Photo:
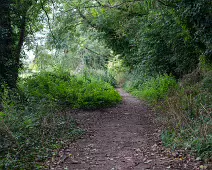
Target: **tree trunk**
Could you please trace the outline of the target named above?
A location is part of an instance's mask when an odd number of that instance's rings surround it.
[[[13,47],[12,30],[10,16],[11,4],[11,0],[1,0],[0,7],[0,50],[0,85],[4,84],[4,83],[8,84],[9,87],[14,87],[16,80],[14,80],[13,73],[13,68],[11,68],[13,65],[14,58],[13,55]]]
[[[20,67],[20,60],[21,52],[24,41],[26,29],[26,20],[27,8],[22,14],[20,17],[22,19],[19,21],[15,21],[19,23],[14,23],[12,24],[16,24],[12,26],[20,25],[18,26],[19,30],[18,37],[17,34],[13,32],[12,28],[11,15],[13,11],[12,7],[12,3],[14,3],[10,0],[1,0],[0,9],[0,16],[1,14],[0,23],[0,74],[0,86],[5,83],[9,86],[8,87],[12,88],[16,87],[16,83],[18,78],[18,71]]]
[[[14,53],[15,57],[14,70],[14,81],[16,82],[18,78],[18,73],[20,66],[21,68],[20,62],[21,52],[25,37],[26,25],[26,13],[24,13],[20,22],[20,30],[18,43],[15,54]]]

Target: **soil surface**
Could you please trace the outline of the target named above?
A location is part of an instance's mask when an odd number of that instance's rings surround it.
[[[123,102],[115,107],[93,111],[79,111],[72,116],[79,122],[81,128],[85,129],[87,131],[84,136],[66,148],[60,151],[59,157],[54,159],[50,165],[50,169],[55,170],[143,170],[150,169],[154,170],[177,169],[197,169],[204,167],[201,163],[188,155],[184,155],[184,153],[180,151],[171,152],[163,147],[160,139],[161,127],[154,122],[155,118],[154,112],[150,110],[145,103],[133,97],[121,89],[118,89],[123,98]]]

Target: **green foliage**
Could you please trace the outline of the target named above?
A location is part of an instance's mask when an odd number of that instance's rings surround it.
[[[207,139],[205,138],[200,134],[199,134],[201,130],[200,124],[195,124],[194,128],[198,130],[192,132],[186,128],[185,129],[181,129],[178,133],[174,130],[167,130],[163,132],[161,136],[162,138],[163,144],[167,147],[174,149],[185,147],[187,150],[195,150],[197,155],[198,156],[204,160],[205,159],[206,160],[212,156],[212,151],[211,153],[212,147],[212,137],[209,133],[209,135],[207,135]]]
[[[85,27],[81,24],[77,24],[83,20],[79,17],[77,12],[73,8],[73,12],[69,9],[68,9],[73,15],[60,15],[55,18],[54,22],[54,26],[52,30],[54,37],[52,37],[51,31],[48,35],[47,40],[45,47],[51,50],[53,49],[57,51],[54,55],[52,52],[52,57],[48,59],[48,55],[45,57],[45,51],[41,46],[38,50],[37,56],[35,60],[39,68],[44,67],[48,72],[48,68],[50,65],[54,65],[62,67],[65,71],[74,71],[82,65],[90,69],[106,69],[106,67],[108,60],[111,56],[111,49],[107,48],[103,39],[97,39],[101,34],[96,30],[92,28]],[[61,8],[61,13],[65,13],[66,8]],[[54,41],[56,37],[57,42]],[[70,1],[71,5],[73,5]]]
[[[180,19],[181,20],[181,24],[188,30],[193,40],[195,40],[197,47],[201,50],[202,54],[206,56],[206,59],[208,63],[212,63],[212,50],[211,52],[212,44],[212,40],[211,35],[212,31],[211,27],[212,9],[212,4],[211,0],[181,0],[176,2],[175,6],[175,10],[176,14]]]
[[[108,70],[111,75],[113,75],[113,76],[117,82],[118,84],[122,86],[124,83],[126,79],[126,75],[129,70],[129,68],[125,66],[124,67],[123,60],[119,59],[119,56],[115,56],[113,59],[108,62]]]
[[[174,131],[168,130],[170,131],[166,130],[161,134],[162,143],[163,141],[164,146],[169,147],[173,149],[174,149],[177,147],[174,145],[173,144],[175,137],[176,136]]]
[[[212,154],[211,150],[212,148],[212,133],[211,129],[212,125],[212,104],[211,106],[212,100],[211,85],[210,78],[211,80],[210,72],[207,73],[200,76],[202,77],[199,81],[193,82],[190,81],[190,76],[187,80],[191,83],[185,83],[185,78],[181,86],[173,92],[171,96],[162,102],[158,103],[158,109],[159,109],[164,122],[166,126],[166,128],[162,136],[162,139],[165,145],[165,146],[179,148],[187,148],[188,150],[195,151],[201,158],[206,160],[211,158]],[[192,79],[200,79],[198,77]],[[195,76],[195,74],[192,75]]]
[[[81,76],[71,76],[67,73],[59,73],[57,74],[49,72],[44,72],[27,78],[22,82],[20,84],[20,90],[22,91],[26,98],[31,97],[35,100],[45,100],[54,102],[65,105],[69,105],[73,108],[77,108],[92,109],[110,106],[120,101],[121,98],[111,85],[103,81],[103,78],[93,77],[89,75]]]
[[[71,76],[67,73],[56,71],[58,72],[42,72],[19,80],[17,91],[11,91],[6,89],[5,87],[2,99],[4,108],[3,112],[0,112],[0,169],[40,169],[44,169],[41,163],[53,155],[57,154],[57,150],[59,149],[69,142],[74,140],[78,137],[83,134],[83,130],[77,128],[76,123],[71,117],[71,114],[63,111],[65,107],[87,109],[96,109],[111,106],[121,101],[121,97],[118,93],[110,84],[92,77],[75,76]]]
[[[113,86],[114,87],[116,87],[117,83],[115,78],[114,77],[108,70],[96,69],[85,69],[83,72],[83,76],[88,77],[96,77],[94,78],[100,81],[106,82]]]
[[[174,149],[184,148],[193,152],[195,151],[197,156],[198,156],[203,160],[207,161],[212,155],[212,151],[211,153],[212,147],[212,138],[211,134],[207,134],[207,138],[204,138],[202,135],[201,125],[196,123],[193,127],[197,130],[194,131],[190,130],[186,127],[185,129],[180,129],[182,130],[177,132],[174,130],[168,130],[163,132],[162,137],[163,144],[167,147]],[[205,125],[207,124],[206,122]]]
[[[74,72],[81,66],[88,68],[81,76],[71,76],[67,73],[42,72],[19,81],[16,92],[7,94],[5,89],[2,99],[5,110],[0,113],[0,119],[4,123],[0,125],[3,138],[3,152],[6,156],[1,163],[0,168],[16,169],[35,168],[27,163],[25,167],[21,167],[24,159],[28,162],[35,159],[36,153],[31,158],[23,156],[29,154],[31,150],[39,152],[41,144],[32,136],[32,140],[27,141],[32,134],[47,136],[55,132],[62,127],[67,130],[62,122],[67,122],[66,117],[58,116],[55,107],[66,106],[73,108],[92,109],[111,106],[119,102],[121,98],[112,86],[116,85],[113,75],[122,83],[125,81],[125,88],[136,96],[154,103],[163,101],[160,108],[165,110],[169,119],[170,128],[164,134],[165,143],[184,146],[185,141],[190,142],[192,148],[196,149],[200,155],[210,155],[211,143],[211,135],[209,129],[211,125],[211,73],[209,72],[204,76],[192,73],[200,66],[205,68],[205,72],[211,69],[211,34],[212,0],[179,0],[173,1],[169,0],[157,1],[153,0],[137,1],[128,1],[124,0],[108,1],[104,0],[96,2],[85,0],[80,1],[74,0],[70,1],[58,0],[53,3],[54,8],[50,7],[47,0],[39,1],[3,1],[2,5],[1,32],[0,86],[6,83],[10,87],[16,87],[16,81],[18,77],[18,71],[21,66],[21,52],[23,44],[27,44],[29,48],[35,45],[30,46],[33,38],[29,35],[48,26],[51,30],[48,36],[46,46],[42,47],[38,45],[36,49],[36,57],[34,61],[38,69],[51,71],[59,67],[63,70]],[[112,55],[119,56],[120,62],[113,61],[114,66],[105,72]],[[176,79],[183,77],[180,88],[174,78],[167,75],[173,75]],[[51,10],[55,10],[54,16],[45,17]],[[37,138],[44,143],[51,143],[47,139]],[[42,129],[47,127],[51,126],[47,134]],[[34,144],[29,152],[21,148],[31,148],[30,143]],[[169,96],[170,89],[174,95]],[[55,56],[49,51],[55,51]],[[40,20],[45,21],[41,26]],[[23,136],[22,132],[29,136]],[[205,64],[209,66],[206,70]]]
[[[105,83],[105,82],[97,80],[90,80],[92,81],[91,83],[87,83],[80,89],[77,100],[77,104],[75,104],[75,106],[76,108],[91,109],[101,108],[110,106],[115,104],[121,101],[121,97],[120,96],[110,85]]]
[[[150,102],[156,102],[167,97],[171,89],[177,88],[177,84],[175,79],[173,77],[166,75],[160,75],[155,78],[153,77],[139,85],[139,88],[138,88],[134,86],[134,89],[131,90],[131,93],[136,96],[142,99],[144,99]]]
[[[99,37],[104,39],[108,47],[112,49],[114,53],[120,55],[124,62],[131,70],[141,68],[140,72],[144,70],[150,74],[154,73],[167,74],[171,74],[178,78],[192,71],[197,67],[199,60],[199,56],[202,52],[195,41],[190,34],[189,30],[182,22],[174,9],[166,7],[158,8],[159,4],[155,5],[152,1],[148,1],[148,3],[142,2],[135,3],[122,1],[120,8],[104,8],[104,5],[100,6],[95,10],[95,14],[92,18],[92,12],[84,8],[86,14],[83,16],[89,21],[87,24],[96,28],[99,32],[103,32],[102,37],[100,33]],[[106,6],[112,6],[106,2],[105,2],[101,2]]]
[[[207,72],[203,80],[202,81],[202,88],[206,90],[210,93],[212,94],[212,71],[208,71],[210,72]]]
[[[136,89],[140,89],[143,83],[144,83],[150,79],[150,78],[155,77],[156,77],[157,74],[153,74],[153,73],[151,74],[141,66],[142,67],[136,66],[132,71],[131,69],[131,73],[130,71],[126,76],[127,81],[125,82],[124,87],[126,90],[131,92],[132,91]]]
[[[187,30],[183,30],[181,26],[178,22],[178,19],[174,16],[172,10],[165,11],[160,12],[158,11],[150,12],[148,16],[142,18],[140,21],[144,23],[138,32],[137,31],[136,37],[143,37],[135,40],[137,42],[138,50],[135,57],[134,62],[138,63],[144,67],[144,68],[150,72],[165,73],[174,75],[176,77],[180,77],[196,68],[198,63],[198,57],[200,53],[198,50],[194,50],[196,47],[194,43],[190,38],[187,32]]]
[[[76,124],[69,114],[59,112],[59,108],[54,102],[41,100],[33,100],[33,98],[28,98],[28,100],[24,100],[22,94],[19,92],[10,92],[5,90],[5,94],[3,94],[3,100],[4,112],[2,112],[0,117],[1,121],[0,128],[0,169],[38,169],[39,166],[43,170],[42,162],[49,158],[53,155],[57,153],[57,150],[66,144],[66,142],[71,141],[75,139],[83,133],[82,130],[77,128]]]

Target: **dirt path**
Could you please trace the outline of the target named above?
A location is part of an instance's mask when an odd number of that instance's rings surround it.
[[[161,145],[160,136],[160,128],[155,125],[153,121],[154,119],[154,115],[145,104],[126,93],[122,89],[118,89],[123,98],[123,102],[116,107],[89,112],[80,111],[74,116],[77,120],[88,133],[75,143],[73,143],[67,148],[60,152],[61,157],[52,164],[50,169],[59,170],[65,169],[68,170],[137,170],[154,169],[158,170],[169,169],[198,169],[200,163],[187,159],[183,159],[182,153],[172,154],[169,155]]]

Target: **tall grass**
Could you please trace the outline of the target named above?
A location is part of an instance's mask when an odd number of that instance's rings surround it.
[[[204,159],[212,157],[212,108],[210,103],[212,103],[212,95],[208,93],[204,92],[200,92],[195,95],[186,93],[185,89],[180,89],[179,91],[175,92],[173,96],[169,98],[165,101],[160,103],[160,108],[162,108],[161,112],[163,117],[163,121],[166,125],[166,130],[162,137],[167,138],[171,141],[164,140],[164,144],[169,146],[173,148],[176,147],[183,147],[187,149],[195,151],[198,155]],[[173,136],[167,137],[167,132]]]
[[[194,152],[200,157],[205,160],[206,160],[212,157],[212,95],[211,91],[212,87],[212,75],[208,73],[204,75],[197,81],[197,76],[191,75],[190,79],[184,80],[183,81],[184,84],[181,84],[180,88],[172,93],[172,95],[164,101],[159,103],[157,108],[161,110],[160,112],[163,119],[163,123],[167,126],[162,136],[164,144],[168,146],[173,148],[177,147],[181,147],[185,148]],[[195,82],[190,80],[195,78]]]

